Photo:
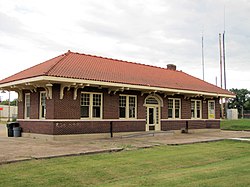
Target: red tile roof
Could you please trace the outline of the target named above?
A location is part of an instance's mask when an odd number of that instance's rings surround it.
[[[83,54],[75,53],[69,51],[69,52],[20,72],[14,75],[0,81],[0,85],[4,83],[40,76],[49,76],[89,80],[110,82],[117,83],[122,83],[136,85],[150,86],[175,89],[205,92],[223,94],[233,95],[232,93],[206,82],[180,71],[171,70],[163,68],[124,61]]]

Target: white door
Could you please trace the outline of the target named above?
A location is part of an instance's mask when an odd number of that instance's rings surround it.
[[[157,106],[150,106],[148,107],[147,108],[147,120],[146,131],[155,131],[160,130],[159,117],[159,107]]]

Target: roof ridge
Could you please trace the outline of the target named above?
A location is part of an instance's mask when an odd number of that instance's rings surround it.
[[[59,57],[60,56],[64,56],[59,60],[57,61],[59,62],[57,62],[51,67],[49,69],[45,74],[46,75],[48,75],[51,70],[52,72],[52,69],[64,59],[71,53],[72,53],[69,49],[68,52],[67,52],[63,54],[58,56]]]
[[[180,70],[172,70],[162,67],[158,67],[160,66],[146,64],[135,62],[128,61],[124,60],[122,60],[111,58],[100,56],[88,54],[75,52],[69,51],[68,52],[75,54],[88,56],[93,57],[104,59],[116,61],[121,62],[132,64],[144,66],[156,68],[158,69],[162,69],[170,71],[183,72]]]

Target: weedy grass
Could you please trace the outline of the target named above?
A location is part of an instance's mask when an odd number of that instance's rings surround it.
[[[151,148],[113,153],[109,153],[93,155],[36,160],[10,164],[0,165],[0,186],[183,186],[187,187],[202,186],[238,186],[250,186],[250,143],[229,140],[224,141],[173,146],[159,146]]]
[[[240,119],[236,120],[222,120],[221,123],[221,129],[224,130],[249,130],[250,132],[250,119]]]

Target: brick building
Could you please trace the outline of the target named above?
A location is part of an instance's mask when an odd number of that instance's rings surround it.
[[[0,81],[0,89],[15,91],[18,93],[18,120],[24,132],[31,133],[58,135],[68,134],[105,133],[110,131],[110,122],[113,122],[113,132],[153,131],[179,130],[184,127],[187,120],[190,129],[220,128],[220,108],[219,99],[234,97],[232,93],[189,75],[181,71],[177,71],[175,65],[170,65],[166,68],[162,68],[146,65],[84,54],[69,52],[32,67]]]

